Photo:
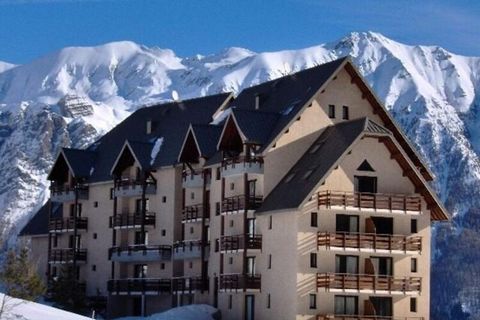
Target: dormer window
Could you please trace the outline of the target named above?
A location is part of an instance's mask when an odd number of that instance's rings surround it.
[[[329,112],[328,111],[329,118],[334,119],[335,117],[335,105],[330,105],[328,106],[328,110]]]

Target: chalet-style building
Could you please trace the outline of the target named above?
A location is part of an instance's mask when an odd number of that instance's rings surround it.
[[[431,222],[448,220],[448,214],[428,184],[434,178],[405,136],[347,57],[243,90],[236,97],[229,93],[141,108],[85,150],[62,149],[48,177],[51,182],[51,199],[22,232],[23,237],[30,237],[34,256],[43,264],[47,281],[55,281],[62,267],[68,265],[76,270],[78,287],[93,299],[106,298],[109,317],[152,314],[180,305],[204,303],[218,307],[224,320],[272,319],[360,320],[365,319],[429,319],[430,294]]]

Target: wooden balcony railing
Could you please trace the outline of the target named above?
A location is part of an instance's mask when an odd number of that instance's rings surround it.
[[[372,209],[379,209],[405,211],[410,211],[421,212],[421,197],[414,195],[390,194],[370,193],[348,192],[326,191],[322,191],[318,193],[318,206],[321,207],[331,208],[333,206],[340,206],[345,208],[350,207]]]
[[[180,251],[192,251],[198,248],[209,246],[209,242],[204,242],[201,240],[185,240],[181,241],[178,241],[173,244],[173,250],[177,252]]]
[[[209,289],[209,285],[208,278],[204,279],[200,277],[184,277],[180,278],[173,278],[172,281],[172,291],[176,292],[178,291],[182,292],[203,291],[208,291]]]
[[[150,292],[154,294],[159,293],[171,293],[171,279],[141,278],[131,278],[129,279],[123,279],[109,280],[107,284],[108,291],[113,294],[130,294],[139,292],[144,293]]]
[[[251,235],[249,234],[245,235],[241,234],[243,235],[223,236],[220,239],[220,251],[234,251],[246,249],[251,249],[262,250],[262,235],[257,234]]]
[[[263,196],[252,196],[241,195],[225,198],[222,202],[222,212],[228,212],[246,210],[255,210],[260,207],[263,201]]]
[[[257,275],[231,274],[224,274],[219,276],[219,289],[226,290],[249,290],[247,289],[256,290],[261,290],[261,275],[255,274]]]
[[[86,262],[87,256],[87,250],[85,249],[78,249],[74,250],[73,248],[69,248],[65,249],[52,249],[49,254],[48,261],[51,263],[72,263],[74,259],[74,255],[75,256],[75,260],[79,262]]]
[[[203,218],[204,214],[204,205],[202,204],[198,204],[194,205],[184,206],[182,217],[182,221],[188,221],[195,220]],[[205,218],[209,218],[210,214],[210,209],[208,205],[207,207],[206,205]]]
[[[142,186],[143,185],[143,181],[138,179],[132,178],[122,178],[117,181],[117,188],[124,187],[138,186]],[[147,179],[145,183],[146,183],[147,186],[156,186],[156,185],[155,181],[151,179]]]
[[[397,278],[389,276],[362,274],[346,274],[324,273],[317,273],[317,288],[325,288],[326,290],[333,289],[337,289],[366,290],[396,292],[400,292],[404,293],[409,292],[421,292],[421,277],[413,277]]]
[[[111,258],[114,254],[119,256],[122,255],[126,255],[139,254],[146,255],[149,253],[158,253],[158,255],[165,259],[170,259],[172,252],[172,247],[168,245],[130,245],[128,246],[118,246],[109,248],[109,258]]]
[[[138,226],[141,226],[144,220],[145,225],[150,226],[155,226],[156,217],[155,219],[155,213],[151,212],[147,212],[142,220],[142,213],[126,214],[119,214],[115,216],[110,216],[109,227],[112,228],[130,228]]]
[[[237,156],[235,157],[231,157],[225,158],[222,162],[222,166],[225,167],[229,165],[244,164],[244,165],[257,164],[263,165],[263,157],[257,156]]]
[[[88,194],[89,187],[86,185],[69,186],[63,185],[52,185],[50,188],[51,194],[54,195],[58,194],[71,193],[75,192],[76,188],[79,192],[79,194]]]
[[[408,317],[386,316],[364,315],[337,315],[332,314],[328,315],[318,315],[315,320],[424,320],[424,317]]]
[[[58,233],[72,231],[75,229],[75,225],[77,230],[87,230],[88,223],[88,219],[85,217],[77,217],[76,220],[72,217],[73,218],[58,218],[50,219],[49,222],[49,232],[54,233]]]
[[[405,252],[410,251],[422,251],[422,238],[418,236],[411,236],[395,235],[381,234],[359,233],[346,233],[338,232],[334,233],[324,232],[318,232],[318,246],[335,247],[345,248],[364,249],[396,251],[401,251]]]

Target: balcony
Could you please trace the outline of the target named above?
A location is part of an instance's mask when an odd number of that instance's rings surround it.
[[[200,277],[183,277],[179,278],[172,278],[172,292],[180,292],[191,293],[195,291],[209,291],[209,282],[207,277],[205,280]]]
[[[200,170],[197,170],[188,172],[184,171],[182,174],[182,184],[183,188],[203,188],[204,186],[204,181],[203,172]],[[208,179],[207,182],[209,182]]]
[[[320,232],[318,234],[318,247],[324,247],[328,250],[336,250],[368,252],[391,253],[399,253],[403,254],[410,253],[420,253],[422,249],[422,238],[418,236],[390,235],[386,234],[348,233],[336,232],[338,233]]]
[[[184,210],[183,208],[182,221],[183,223],[188,222],[196,222],[201,221],[204,215],[206,219],[208,219],[210,215],[210,208],[207,206],[205,209],[203,204],[197,204],[195,205],[185,206]]]
[[[424,317],[406,317],[386,316],[364,315],[337,315],[332,314],[328,315],[318,315],[315,320],[424,320]]]
[[[151,212],[147,212],[143,219],[141,213],[128,214],[119,214],[115,216],[110,216],[109,227],[115,229],[128,229],[141,228],[143,222],[145,226],[155,226],[156,217],[155,219],[155,213]]]
[[[261,275],[235,274],[224,274],[220,275],[219,282],[219,290],[233,290],[237,291],[240,290],[244,291],[257,290],[261,290]]]
[[[238,251],[246,249],[249,250],[262,250],[262,235],[254,234],[256,235],[245,235],[241,234],[243,235],[226,236],[220,237],[220,251]]]
[[[353,292],[359,292],[393,294],[418,294],[421,290],[421,277],[413,277],[397,278],[390,276],[363,274],[346,274],[324,273],[319,273],[317,276],[317,288],[323,288],[328,291]]]
[[[143,182],[135,179],[131,179],[127,178],[128,179],[123,179],[117,182],[117,185],[114,191],[116,197],[138,197],[142,196],[144,184]],[[156,183],[152,180],[147,180],[145,184],[145,195],[152,195],[156,194]]]
[[[225,198],[222,202],[222,213],[233,213],[242,211],[247,210],[255,210],[259,208],[263,201],[263,196],[253,196],[239,195],[241,196],[236,196]]]
[[[228,177],[238,175],[243,175],[244,173],[255,174],[263,174],[263,158],[254,156],[254,157],[248,156],[250,157],[241,156],[233,157],[222,160],[222,177]]]
[[[107,283],[108,292],[113,295],[158,295],[162,293],[171,293],[171,279],[144,278],[128,278],[130,279],[125,279],[109,280]]]
[[[171,246],[167,245],[129,245],[131,246],[117,247],[113,247],[109,249],[109,259],[113,261],[120,262],[137,262],[160,261],[170,261],[172,254],[172,250]]]
[[[398,212],[414,214],[419,214],[422,210],[422,203],[421,196],[413,195],[391,194],[370,193],[348,192],[323,191],[318,193],[318,208],[323,207],[329,209],[356,210],[370,210],[386,212]]]
[[[89,190],[88,186],[83,185],[79,185],[75,187],[61,186],[55,186],[53,184],[50,188],[51,194],[51,201],[56,202],[71,202],[75,201],[76,194],[78,191],[78,200],[88,200],[89,196]]]
[[[49,220],[49,233],[58,233],[73,232],[75,228],[80,231],[86,231],[88,224],[88,219],[85,217],[77,217],[76,219],[72,218],[57,218]]]
[[[173,246],[173,259],[175,260],[192,259],[196,259],[201,258],[202,248],[203,246],[205,249],[204,257],[207,261],[209,253],[209,242],[204,243],[200,240],[191,240],[193,241],[183,240],[185,241],[176,242]]]
[[[48,262],[51,264],[68,264],[73,263],[74,257],[77,262],[85,263],[87,259],[87,249],[78,249],[74,250],[72,247],[67,249],[52,249],[49,253]]]

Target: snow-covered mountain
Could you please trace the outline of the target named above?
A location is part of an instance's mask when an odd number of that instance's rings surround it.
[[[141,46],[131,42],[117,42],[95,47],[78,47],[66,48],[25,65],[16,66],[0,62],[0,218],[8,220],[13,231],[18,231],[28,217],[48,196],[46,175],[60,146],[82,147],[91,142],[141,106],[171,99],[174,90],[182,99],[226,91],[236,91],[249,86],[350,54],[353,60],[432,168],[437,178],[435,187],[448,208],[456,217],[456,226],[465,227],[463,217],[480,204],[477,194],[480,189],[480,167],[478,157],[480,150],[480,58],[456,55],[436,46],[408,46],[389,39],[377,33],[350,33],[341,40],[304,49],[275,52],[257,53],[241,48],[230,48],[216,54],[184,58],[176,56],[172,50]],[[466,298],[461,301],[463,310],[472,310],[480,302]],[[83,100],[81,111],[75,110],[75,104],[67,101]],[[436,259],[441,259],[446,250],[439,246],[436,251]]]

